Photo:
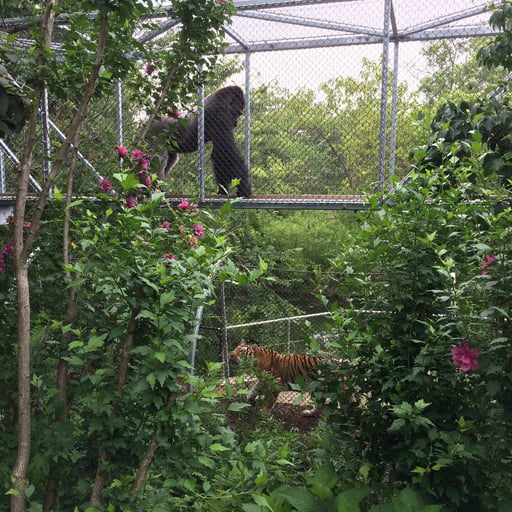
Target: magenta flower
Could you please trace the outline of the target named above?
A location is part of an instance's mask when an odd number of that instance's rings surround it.
[[[32,225],[32,223],[30,222],[25,222],[23,225],[24,228],[26,229],[30,229]],[[40,229],[40,225],[37,225],[36,228],[38,230]]]
[[[173,119],[177,119],[181,117],[182,115],[181,111],[175,108],[173,108],[169,107],[167,110],[168,114],[168,118],[169,117]]]
[[[162,258],[165,259],[172,260],[176,260],[176,256],[172,254],[166,253],[162,255]]]
[[[476,348],[471,348],[467,341],[462,341],[460,347],[451,347],[452,356],[452,360],[454,364],[458,366],[463,373],[465,373],[470,370],[475,371],[479,369],[479,364],[477,360],[481,353],[480,349]]]
[[[146,75],[150,76],[153,72],[155,68],[155,66],[153,62],[152,61],[148,61],[145,66],[145,71]]]
[[[491,267],[492,270],[493,266],[493,265],[496,261],[496,259],[494,255],[485,255],[484,259],[483,260],[480,264],[480,268],[482,269],[481,274],[486,276],[489,272],[488,268]]]
[[[204,237],[204,228],[202,225],[198,224],[194,224],[194,232],[197,237]]]
[[[189,202],[185,200],[182,200],[178,205],[178,209],[182,210],[183,211],[189,211],[191,206]]]
[[[138,172],[139,181],[147,187],[150,188],[152,184],[152,175],[145,170],[143,170]],[[144,160],[145,163],[148,160]],[[149,168],[149,164],[148,162],[148,166]]]
[[[161,225],[162,228],[168,230],[169,230],[170,226],[171,225],[169,221],[163,221]]]
[[[188,243],[190,246],[195,248],[199,246],[198,240],[196,236],[192,235],[189,235],[188,239]]]
[[[142,169],[146,171],[149,170],[150,166],[149,160],[145,158],[138,160],[139,165]]]
[[[128,208],[132,208],[137,206],[138,204],[137,200],[137,196],[133,194],[131,194],[126,197],[126,207]]]
[[[124,159],[125,158],[128,156],[128,152],[127,149],[123,146],[116,146],[116,148],[115,148],[117,152],[119,157]]]
[[[14,252],[14,247],[12,243],[7,242],[7,243],[4,244],[3,253],[6,255],[12,255]]]
[[[108,192],[112,191],[113,187],[112,183],[107,179],[100,179],[99,182],[100,186],[103,191]]]
[[[134,149],[133,151],[132,149],[132,159],[138,162],[145,160],[145,154],[142,150],[138,149]]]

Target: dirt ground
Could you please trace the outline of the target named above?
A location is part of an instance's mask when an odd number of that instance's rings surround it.
[[[316,427],[321,416],[321,413],[316,413],[311,415],[305,414],[304,409],[299,406],[287,403],[276,403],[271,411],[273,418],[283,423],[284,428],[287,430],[294,430],[300,432],[307,432]]]
[[[242,425],[247,426],[256,421],[260,421],[262,417],[267,417],[273,420],[280,422],[286,430],[301,432],[307,432],[317,426],[321,416],[321,411],[315,410],[313,404],[310,399],[297,392],[286,391],[279,394],[276,400],[273,404],[266,404],[258,401],[250,407],[238,412],[228,411],[228,422],[234,427]]]

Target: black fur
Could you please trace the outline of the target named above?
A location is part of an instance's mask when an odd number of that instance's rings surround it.
[[[216,180],[219,187],[218,194],[226,194],[229,190],[233,179],[240,179],[240,183],[237,188],[237,196],[248,197],[252,194],[249,171],[237,147],[234,134],[238,119],[243,113],[245,103],[242,89],[237,86],[228,86],[218,90],[207,97],[204,104],[204,133],[205,143],[212,141],[213,147],[211,156]],[[157,148],[160,159],[160,165],[157,173],[160,179],[165,179],[178,160],[178,153],[190,153],[198,150],[198,118],[195,114],[183,119],[177,119],[173,117],[165,117],[153,123],[147,138],[153,146]],[[162,150],[162,144],[167,146]]]

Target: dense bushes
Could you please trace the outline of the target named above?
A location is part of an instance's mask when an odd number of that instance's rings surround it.
[[[353,414],[347,415],[334,410],[329,422],[346,433],[352,432],[351,442],[342,444],[346,461],[342,474],[356,480],[361,478],[385,495],[405,486],[412,486],[426,501],[444,505],[443,510],[506,510],[511,504],[510,437],[512,374],[511,338],[512,236],[510,191],[498,184],[495,176],[484,172],[480,165],[492,150],[480,143],[480,134],[473,125],[473,144],[467,144],[467,154],[459,156],[456,146],[436,144],[440,159],[438,167],[420,164],[408,183],[398,186],[388,201],[379,206],[380,197],[372,200],[373,211],[361,217],[361,230],[352,250],[336,261],[341,274],[340,291],[353,298],[347,310],[331,305],[343,349],[355,363],[345,374],[361,397],[361,407]]]

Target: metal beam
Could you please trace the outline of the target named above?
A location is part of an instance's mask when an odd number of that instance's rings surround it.
[[[243,18],[248,18],[291,25],[296,25],[311,28],[318,28],[322,29],[347,32],[357,34],[366,34],[378,36],[382,35],[382,30],[369,27],[360,26],[316,19],[287,15],[281,15],[269,13],[247,11],[237,13],[236,16]]]
[[[449,15],[439,17],[434,19],[429,22],[409,27],[401,30],[401,36],[407,36],[419,32],[424,32],[430,29],[459,21],[483,14],[489,11],[489,7],[486,5],[470,9],[468,9]]]
[[[287,7],[302,6],[324,4],[332,4],[353,2],[359,0],[234,0],[234,5],[238,10],[255,9],[264,9],[282,7]]]

